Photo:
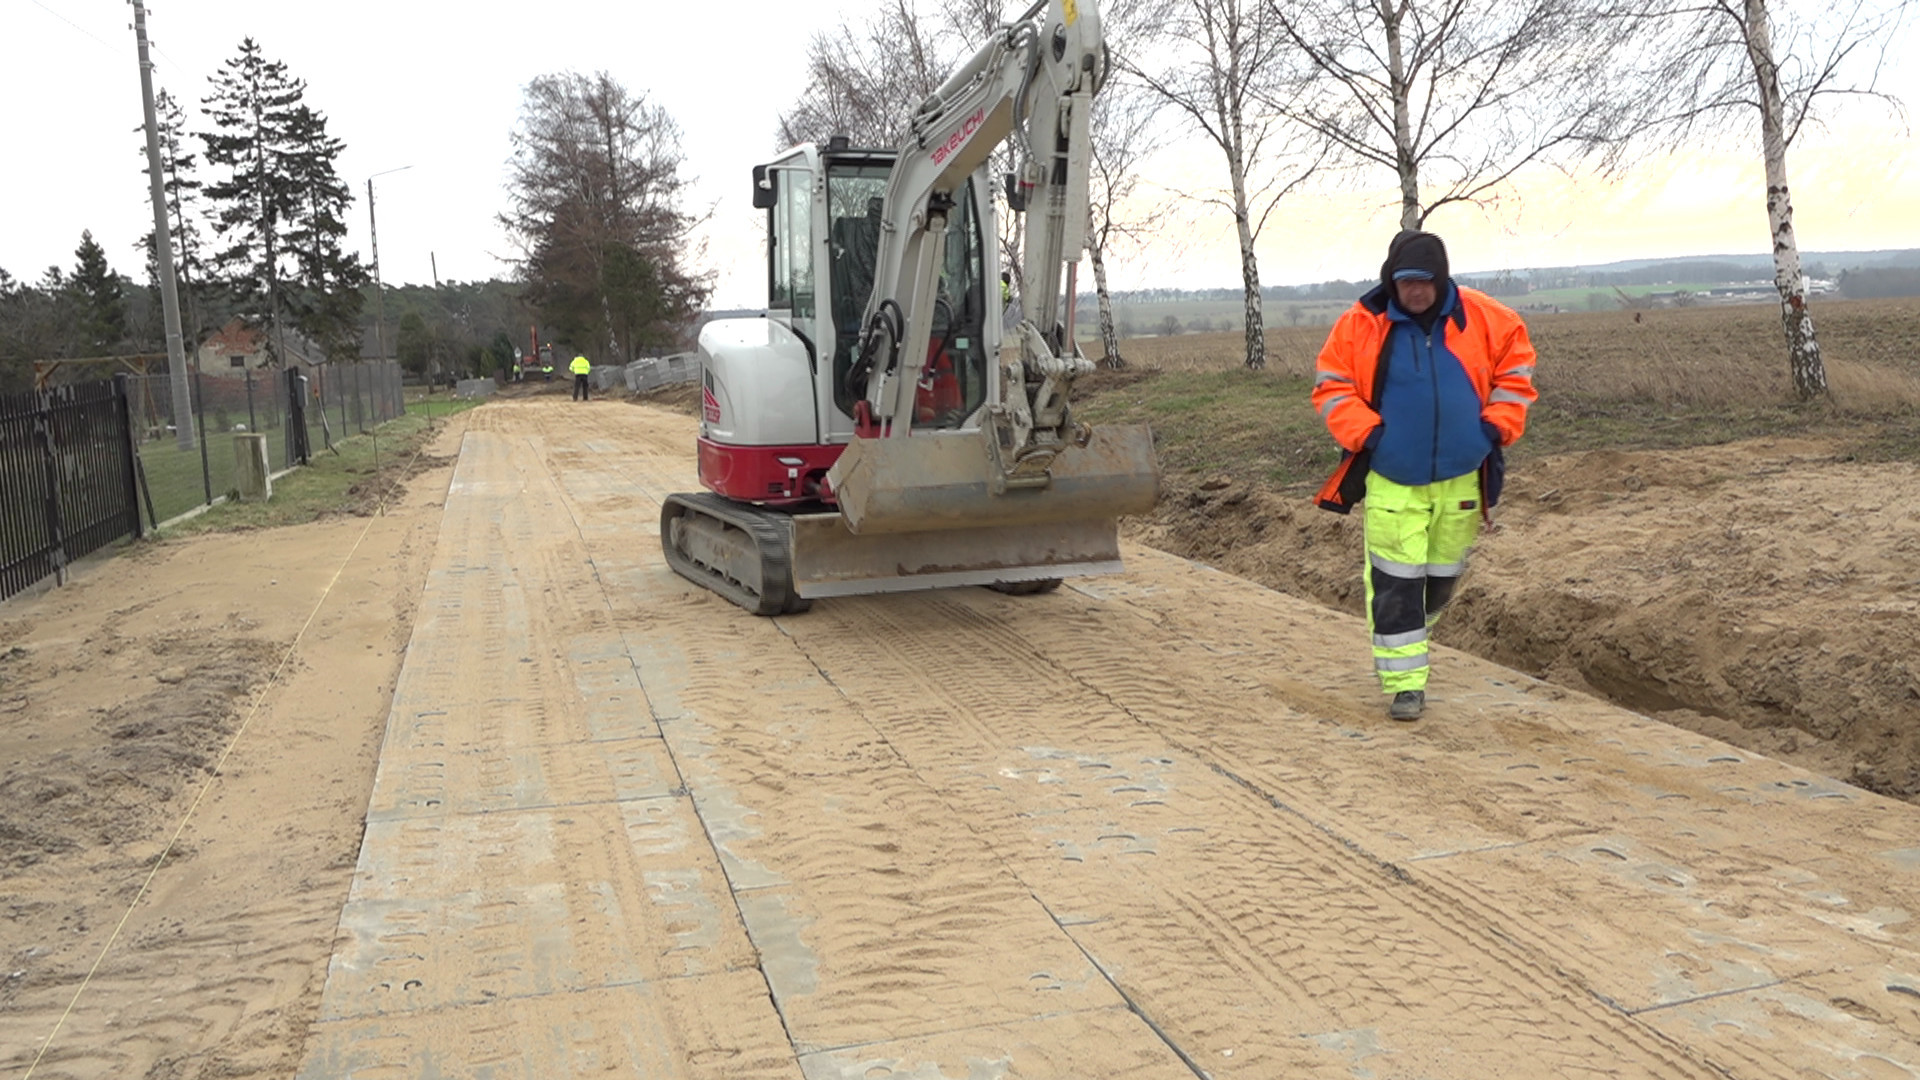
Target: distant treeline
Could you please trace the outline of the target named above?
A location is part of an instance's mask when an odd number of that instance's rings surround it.
[[[1608,289],[1615,286],[1672,285],[1717,285],[1772,281],[1772,266],[1767,262],[1700,259],[1684,259],[1607,269],[1577,267],[1533,269],[1456,275],[1458,281],[1496,296],[1518,297],[1545,290],[1572,288]],[[1914,263],[1910,265],[1881,265],[1840,268],[1818,258],[1803,267],[1808,278],[1838,281],[1841,294],[1850,298],[1920,295],[1920,252],[1881,253],[1881,257]],[[1352,301],[1378,282],[1335,280],[1308,285],[1263,287],[1265,302]],[[1116,304],[1146,304],[1197,301],[1241,301],[1239,287],[1203,289],[1151,289],[1116,291],[1111,296]]]
[[[1838,284],[1841,295],[1849,299],[1863,299],[1920,296],[1920,268],[1894,267],[1875,267],[1848,271],[1841,276]]]

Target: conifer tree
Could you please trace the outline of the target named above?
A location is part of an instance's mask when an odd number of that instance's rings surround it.
[[[75,325],[75,345],[81,355],[109,355],[116,351],[126,337],[127,328],[125,292],[120,278],[110,267],[104,250],[92,236],[90,231],[83,231],[81,242],[75,251],[76,263],[73,273],[63,283],[71,299]]]
[[[343,250],[344,216],[353,198],[333,167],[343,143],[327,134],[325,115],[304,104],[305,83],[289,74],[284,63],[266,60],[257,42],[248,37],[216,78],[213,93],[203,101],[216,130],[201,135],[208,163],[227,172],[223,178],[204,187],[218,237],[207,263],[227,292],[253,316],[279,329],[286,320],[334,353],[345,353],[358,315],[361,284],[365,276],[357,257]],[[269,348],[279,351],[281,334],[269,334]]]
[[[191,349],[208,327],[212,314],[205,290],[209,275],[204,264],[207,246],[204,231],[205,214],[201,196],[203,185],[196,172],[199,159],[189,146],[184,111],[178,100],[164,89],[156,92],[155,105],[163,184],[186,338]],[[137,245],[144,256],[150,288],[157,290],[159,277],[155,234],[150,229]],[[144,138],[138,148],[145,172]],[[145,128],[134,128],[134,132],[143,134]]]

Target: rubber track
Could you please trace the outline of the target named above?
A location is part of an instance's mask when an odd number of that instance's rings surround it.
[[[792,584],[790,537],[785,514],[733,502],[709,492],[672,494],[663,499],[661,514],[661,547],[668,564],[680,575],[722,596],[754,614],[768,616],[807,611],[812,601],[797,595]],[[693,514],[705,516],[746,532],[754,539],[761,557],[761,580],[770,586],[765,594],[755,593],[718,570],[697,561],[671,543],[671,524],[676,517]]]

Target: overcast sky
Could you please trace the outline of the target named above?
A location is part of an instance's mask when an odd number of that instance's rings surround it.
[[[699,211],[713,210],[703,265],[719,272],[716,306],[755,306],[764,302],[758,214],[747,205],[749,169],[772,154],[777,113],[802,85],[805,44],[817,30],[864,14],[876,0],[784,0],[491,3],[456,5],[338,0],[322,5],[202,0],[162,0],[148,9],[156,82],[188,105],[190,130],[205,126],[198,110],[210,78],[248,35],[308,84],[307,102],[329,115],[331,133],[347,143],[337,167],[356,194],[349,243],[368,255],[366,180],[375,178],[383,279],[391,284],[485,278],[506,273],[507,240],[495,222],[523,85],[542,73],[604,70],[678,119]],[[31,282],[51,263],[70,268],[82,229],[91,229],[116,269],[137,277],[142,258],[133,246],[150,226],[132,7],[123,0],[0,0],[0,36],[9,53],[0,70],[0,131],[10,152],[0,180],[0,267]],[[1447,236],[1457,270],[1577,264],[1628,258],[1768,250],[1758,153],[1700,153],[1654,164],[1617,183],[1541,181],[1501,208],[1444,210],[1430,225]],[[1798,146],[1790,162],[1802,246],[1821,250],[1920,247],[1920,140],[1883,110],[1861,110]],[[1277,212],[1259,246],[1263,279],[1270,284],[1372,276],[1398,214],[1386,184],[1376,189],[1289,199]],[[1116,260],[1114,286],[1235,286],[1239,268],[1229,219],[1207,217],[1167,230],[1168,241]],[[1169,186],[1191,185],[1216,168],[1217,153],[1195,141],[1161,156],[1158,175]],[[1886,85],[1920,108],[1920,61],[1892,73]]]

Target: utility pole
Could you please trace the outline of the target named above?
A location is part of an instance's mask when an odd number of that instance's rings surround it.
[[[181,450],[191,450],[195,444],[191,397],[181,326],[177,282],[164,190],[145,15],[143,0],[131,0],[135,13],[135,29],[145,124],[146,147],[155,230],[156,258],[158,265],[177,444]]]
[[[384,295],[378,249],[373,178],[408,169],[413,166],[409,165],[373,174],[367,178],[367,185],[372,262],[372,267],[376,285],[376,344],[381,361],[386,359],[384,336]]]

